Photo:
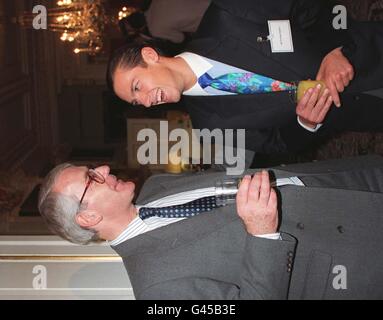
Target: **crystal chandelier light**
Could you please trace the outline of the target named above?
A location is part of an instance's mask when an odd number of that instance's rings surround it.
[[[110,22],[105,12],[103,4],[103,0],[61,0],[57,2],[57,6],[52,8],[47,8],[47,16],[48,30],[62,34],[59,39],[64,42],[73,42],[75,45],[74,54],[85,53],[95,55],[100,52],[103,46],[103,36],[105,25]],[[20,20],[21,24],[25,26],[30,25],[30,21],[35,17],[30,13],[24,13]]]
[[[121,19],[125,18],[137,10],[135,9],[126,7],[125,5],[119,12],[118,15],[118,20],[123,20]]]
[[[106,22],[106,17],[103,5],[102,4],[102,0],[61,0],[57,2],[58,8],[52,9],[50,11],[51,17],[53,18],[50,26],[52,31],[58,32],[62,33],[60,39],[63,41],[74,42],[77,44],[74,50],[76,54],[83,52],[93,55],[99,52],[103,45],[102,37],[104,30],[104,25]]]

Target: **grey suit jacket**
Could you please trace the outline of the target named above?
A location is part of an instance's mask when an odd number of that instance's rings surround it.
[[[300,176],[307,187],[286,186],[279,189],[280,203],[280,229],[282,240],[264,239],[247,234],[234,206],[227,206],[155,230],[130,239],[114,248],[123,259],[137,299],[334,299],[383,298],[383,234],[381,230],[383,223],[383,159],[379,157],[361,157],[352,159],[292,165],[273,169],[276,177]],[[215,180],[223,178],[223,173],[204,173],[187,176],[161,175],[151,177],[145,185],[137,201],[142,204],[167,195],[197,188],[212,186]]]

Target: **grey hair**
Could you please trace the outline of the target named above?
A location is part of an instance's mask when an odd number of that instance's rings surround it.
[[[69,163],[64,163],[57,166],[48,173],[40,188],[38,203],[39,211],[49,229],[63,238],[71,242],[79,244],[87,244],[91,242],[95,242],[101,240],[95,230],[83,228],[76,223],[76,216],[80,208],[79,200],[74,196],[70,196],[55,192],[52,191],[53,188],[58,176],[66,169],[74,166]]]

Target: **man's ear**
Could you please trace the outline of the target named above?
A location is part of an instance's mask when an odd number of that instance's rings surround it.
[[[155,63],[159,61],[160,57],[156,50],[150,47],[143,47],[141,50],[141,54],[143,59],[146,64]]]
[[[90,228],[95,226],[101,222],[103,218],[97,211],[91,210],[86,210],[79,212],[76,216],[76,222],[82,227],[86,228]]]

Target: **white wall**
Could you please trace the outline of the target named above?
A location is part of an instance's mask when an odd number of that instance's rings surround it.
[[[106,243],[94,245],[84,246],[72,244],[55,236],[0,236],[0,300],[15,299],[49,299],[53,300],[62,299],[134,299],[133,293],[129,279],[121,259]]]

